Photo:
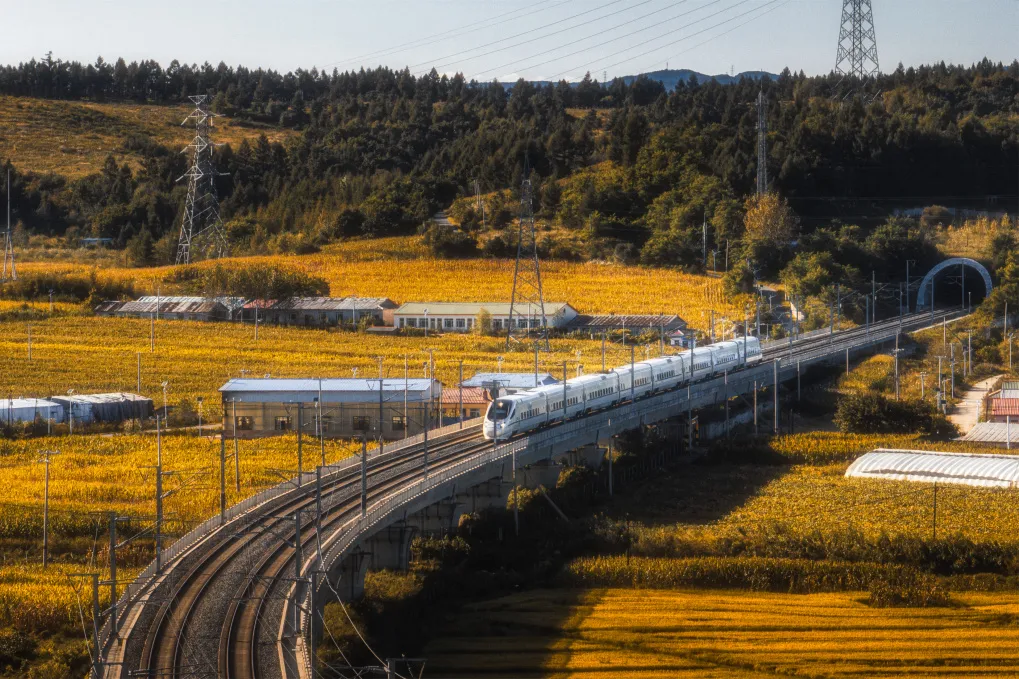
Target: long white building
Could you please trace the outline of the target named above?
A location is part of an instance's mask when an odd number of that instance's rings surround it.
[[[508,329],[510,310],[510,303],[475,303],[416,302],[404,304],[393,312],[394,327],[446,332],[468,332],[473,330],[479,315],[483,311],[488,313],[492,321],[492,330],[499,331]],[[578,312],[566,302],[546,302],[544,306],[546,322],[549,328],[563,328],[578,316]],[[525,304],[514,307],[514,321],[518,328],[536,328],[541,326],[541,309],[536,305]]]

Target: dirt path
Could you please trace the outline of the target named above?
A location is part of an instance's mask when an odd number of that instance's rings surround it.
[[[1003,376],[999,375],[981,381],[975,384],[973,388],[967,391],[948,415],[948,419],[958,426],[962,435],[968,433],[978,421],[983,398],[994,383]]]

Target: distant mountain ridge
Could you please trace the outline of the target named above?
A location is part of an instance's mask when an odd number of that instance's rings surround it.
[[[693,76],[699,84],[712,80],[724,85],[738,83],[743,77],[754,81],[766,78],[770,80],[778,80],[778,75],[763,71],[747,71],[738,73],[734,75],[725,74],[713,75],[708,75],[687,69],[673,69],[669,70],[663,70],[642,74],[650,79],[660,81],[668,91],[675,88],[678,82],[688,82]],[[624,82],[629,85],[639,76],[623,76]]]
[[[634,75],[622,76],[622,80],[628,85],[641,76],[661,82],[667,91],[671,91],[680,82],[687,83],[692,76],[700,84],[713,80],[723,85],[728,85],[737,83],[743,78],[758,80],[765,78],[772,80],[778,80],[778,75],[763,71],[746,71],[731,75],[727,74],[709,75],[687,69],[669,69]],[[530,81],[534,86],[542,86],[554,84],[550,81]],[[515,83],[508,81],[502,84],[508,89],[512,88]],[[576,87],[577,81],[570,84]]]

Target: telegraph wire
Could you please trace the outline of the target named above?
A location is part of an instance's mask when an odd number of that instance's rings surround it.
[[[413,40],[407,43],[400,44],[395,46],[325,64],[324,68],[357,61],[395,54],[438,39],[457,37],[479,30],[518,20],[566,4],[567,0],[550,4],[550,0],[542,0],[536,3],[459,27]],[[489,21],[493,21],[540,5],[546,5],[537,10],[485,26],[480,25]]]
[[[430,64],[466,54],[479,50],[485,49],[494,45],[505,42],[534,33],[537,29],[530,29],[520,33],[488,43],[480,45],[458,52],[450,54],[431,60],[412,65],[410,68],[417,69]],[[546,28],[567,22],[580,17],[623,2],[625,0],[610,0],[612,1],[599,6],[547,24],[541,28]],[[429,70],[432,68],[439,68],[450,63],[458,63],[454,61],[437,66],[429,66]],[[627,8],[601,17],[611,16],[627,9],[632,9],[632,6]],[[644,0],[636,6],[652,1],[650,0]],[[552,33],[541,37],[546,37],[557,34]],[[569,30],[577,26],[573,26],[562,30]],[[597,19],[591,21],[597,21]]]
[[[649,13],[576,40],[562,44],[545,51],[530,55],[530,57],[538,57],[618,29],[622,27],[685,3],[690,0],[681,0],[672,4]],[[612,42],[656,27],[680,17],[684,16],[722,1],[723,0],[715,0],[708,4],[663,20],[661,23],[645,27],[611,39],[606,42]],[[497,70],[509,67],[520,62],[519,61],[509,63],[475,73],[474,77]],[[535,68],[549,63],[563,57],[559,57],[540,63],[526,66],[526,68]]]

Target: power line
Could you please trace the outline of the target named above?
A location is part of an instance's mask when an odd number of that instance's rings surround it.
[[[768,9],[764,12],[723,32],[711,37],[677,53],[669,57],[667,61],[671,61],[677,57],[687,53],[735,31],[788,4],[792,0],[785,0],[779,4]]]
[[[536,29],[529,29],[529,30],[488,43],[437,58],[428,62],[424,62],[412,65],[411,68],[418,68],[434,62],[448,59],[486,48],[498,44],[534,33]],[[610,6],[618,4],[625,0],[611,0],[610,2],[551,23],[547,24],[544,28],[546,28],[567,22],[580,17],[600,10]],[[441,68],[449,63],[436,66],[430,68]],[[641,4],[645,4],[651,0],[644,0]],[[542,37],[548,37],[557,33],[553,33]],[[564,30],[569,30],[577,26],[574,26]]]
[[[518,20],[543,12],[566,3],[568,0],[549,5],[549,0],[542,0],[540,2],[452,29],[413,40],[413,41],[388,48],[326,64],[325,68],[333,66],[381,56],[386,56],[399,53],[438,39],[457,37],[483,29]],[[547,5],[531,12],[486,26],[481,25],[540,5]]]
[[[534,57],[541,56],[618,29],[626,25],[687,2],[688,0],[681,1],[634,19],[579,39],[530,56]],[[696,12],[723,1],[721,0],[714,0],[707,4],[666,19],[659,23],[641,28],[611,39],[603,43],[599,47],[637,34],[660,26],[671,21]],[[592,48],[585,48],[576,52],[535,64],[530,64],[524,68],[530,69],[539,67],[560,59],[580,53]],[[517,61],[480,72],[478,75],[515,65]]]
[[[606,70],[684,41],[754,13],[765,7],[776,4],[779,0],[771,0],[761,7],[757,7],[681,38],[661,46],[649,49],[641,53],[602,67]],[[687,28],[710,18],[723,14],[749,2],[749,0],[741,0],[727,9],[721,10],[681,28]],[[614,53],[604,58],[611,58],[635,48],[631,47]],[[668,33],[646,41],[651,42],[666,37],[673,32]],[[578,68],[572,69],[572,71],[581,70]]]
[[[749,0],[740,0],[733,5],[678,27],[660,35],[650,38],[641,44],[647,44],[665,38],[675,33],[732,10],[751,1]],[[588,71],[595,62],[590,62],[584,66],[567,69],[549,78],[553,80],[565,74],[582,70]],[[639,47],[641,45],[632,45],[599,58],[601,59],[609,59]],[[590,50],[579,50],[560,58],[567,58]],[[649,53],[663,48],[665,46],[649,50]],[[604,67],[604,71],[617,64]],[[638,55],[625,61],[642,56]],[[778,0],[770,0],[774,3]]]

